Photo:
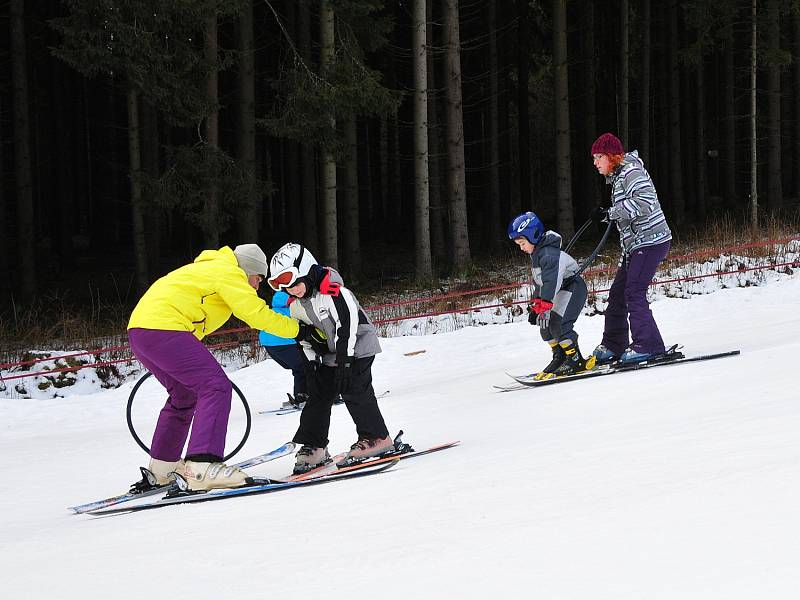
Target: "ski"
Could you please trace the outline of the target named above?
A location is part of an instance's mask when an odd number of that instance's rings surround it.
[[[296,474],[289,477],[288,481],[301,481],[312,478],[334,474],[345,471],[354,466],[365,466],[376,465],[395,460],[402,460],[435,452],[456,446],[461,441],[453,441],[437,445],[421,450],[416,450],[410,445],[401,441],[402,429],[394,439],[395,449],[377,457],[368,458],[358,462],[348,463],[343,463],[348,452],[337,454],[326,464],[301,474]]]
[[[672,353],[669,352],[652,360],[627,365],[619,363],[614,363],[591,370],[571,375],[558,376],[550,379],[536,380],[534,374],[518,376],[508,374],[517,384],[493,387],[503,392],[514,391],[534,387],[544,386],[602,376],[635,371],[650,368],[688,363],[715,359],[739,355],[739,350],[692,356],[687,357],[673,349]]]
[[[157,486],[147,490],[127,493],[75,506],[68,508],[76,514],[81,514],[127,502],[133,500],[167,492],[176,487],[174,483],[161,486]],[[289,442],[271,451],[235,464],[234,466],[245,469],[274,460],[292,453],[296,447],[295,443]],[[145,473],[146,469],[143,469],[143,477],[148,477]]]
[[[394,466],[399,461],[395,459],[390,461],[384,461],[378,464],[373,463],[355,465],[336,473],[299,481],[278,481],[267,479],[253,479],[251,484],[236,488],[227,488],[193,492],[180,492],[176,490],[171,492],[162,498],[144,503],[115,507],[110,507],[92,511],[90,515],[94,516],[109,515],[134,512],[182,504],[212,501],[227,498],[269,493],[301,487],[316,485],[371,475],[383,472]]]
[[[285,404],[279,408],[259,411],[258,414],[263,414],[282,415],[291,414],[302,411],[305,403],[288,406]],[[376,395],[376,399],[384,398],[390,394],[390,390],[387,390],[382,393]],[[334,402],[334,406],[339,405],[344,403],[344,401],[340,399]]]

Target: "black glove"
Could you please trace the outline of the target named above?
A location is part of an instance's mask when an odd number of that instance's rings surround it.
[[[337,394],[345,393],[350,389],[352,368],[354,361],[354,357],[344,357],[342,358],[337,358],[337,364],[334,379],[334,387]]]
[[[294,339],[298,342],[305,342],[311,345],[312,349],[318,354],[325,354],[328,350],[327,340],[323,332],[314,326],[299,321],[299,331],[297,335]]]
[[[528,320],[529,324],[533,325],[537,325],[537,321],[538,317],[537,313],[533,310],[533,306],[529,304],[527,307],[528,316]]]
[[[298,333],[294,339],[298,342],[312,342],[316,331],[316,327],[307,324],[301,321],[298,321],[299,329]]]
[[[600,205],[592,210],[590,217],[592,220],[599,223],[608,221],[608,210]]]
[[[309,330],[310,326],[303,322],[298,321],[298,333],[294,339],[299,342],[307,341],[308,337],[310,334]]]

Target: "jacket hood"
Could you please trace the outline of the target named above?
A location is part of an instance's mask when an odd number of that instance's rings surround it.
[[[630,168],[637,167],[644,169],[644,165],[643,161],[639,155],[637,150],[633,150],[628,152],[623,156],[623,160],[617,169],[606,177],[606,182],[611,183],[623,173],[630,169]]]
[[[289,295],[285,292],[279,291],[274,293],[271,302],[271,306],[274,308],[284,308],[288,306],[289,300]]]
[[[561,235],[554,231],[548,229],[545,233],[542,239],[536,248],[553,247],[559,250],[561,249],[562,239]]]
[[[628,164],[632,164],[636,166],[644,167],[643,161],[638,154],[638,150],[633,150],[626,153],[623,158],[623,167]]]

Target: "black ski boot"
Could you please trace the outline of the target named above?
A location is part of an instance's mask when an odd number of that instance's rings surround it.
[[[283,402],[281,408],[284,409],[297,408],[302,409],[304,406],[308,399],[308,394],[302,393],[297,393],[294,397],[290,394],[287,393],[288,400]]]
[[[556,376],[555,375],[557,371],[566,358],[566,355],[561,345],[554,342],[549,342],[553,353],[553,357],[550,363],[541,371],[535,375],[534,380],[540,380],[549,379]]]
[[[583,359],[578,345],[571,340],[563,340],[558,345],[563,348],[565,359],[559,366],[555,372],[557,376],[572,375],[583,371],[590,370],[595,366],[595,358],[592,354],[588,359]]]

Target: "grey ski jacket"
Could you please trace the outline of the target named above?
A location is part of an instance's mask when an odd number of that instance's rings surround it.
[[[328,351],[320,357],[324,365],[334,367],[337,363],[337,357],[343,358],[352,357],[359,358],[373,356],[381,352],[379,341],[375,327],[362,308],[353,293],[346,287],[340,274],[333,268],[325,267],[323,281],[315,285],[313,291],[304,298],[297,299],[290,304],[290,316],[321,330],[327,338]],[[311,361],[317,360],[317,354],[308,343],[300,343],[306,356]],[[321,291],[320,287],[327,290],[327,294]]]
[[[579,267],[574,258],[561,250],[562,237],[554,231],[547,231],[538,245],[530,256],[534,290],[533,296],[553,303],[555,312],[562,315],[570,296],[566,294],[559,295],[563,288],[577,272]]]

